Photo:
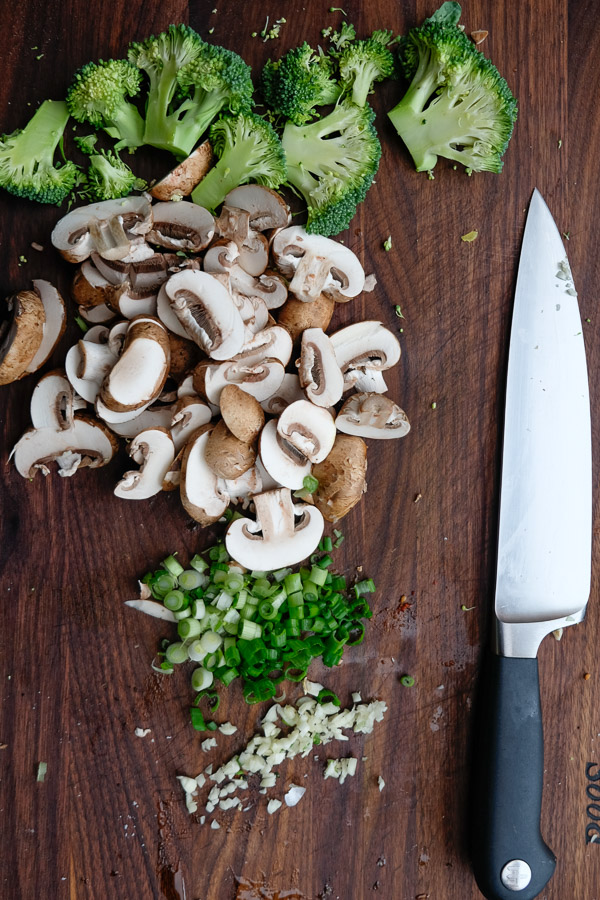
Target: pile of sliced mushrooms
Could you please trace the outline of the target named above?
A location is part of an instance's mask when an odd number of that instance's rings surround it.
[[[203,527],[220,520],[230,504],[240,503],[247,514],[232,518],[226,536],[227,552],[244,567],[267,570],[292,565],[309,556],[318,546],[326,521],[337,522],[358,502],[366,488],[366,438],[398,438],[410,430],[406,414],[387,396],[383,372],[398,362],[401,348],[396,337],[378,321],[359,322],[326,335],[336,302],[344,304],[371,286],[355,253],[335,240],[307,234],[301,226],[290,226],[290,210],[278,193],[257,185],[242,185],[229,193],[218,217],[187,200],[154,202],[148,194],[74,208],[56,224],[51,241],[66,260],[78,265],[71,292],[90,329],[67,353],[64,370],[43,375],[30,401],[32,425],[13,448],[15,467],[27,479],[55,463],[61,476],[70,476],[83,466],[105,466],[117,451],[119,438],[127,439],[129,456],[140,467],[125,473],[114,490],[123,499],[144,500],[163,490],[179,489],[184,508]],[[0,339],[0,385],[37,371],[51,355],[65,328],[65,306],[54,286],[37,280],[32,291],[23,291],[8,301],[13,316]],[[303,482],[311,474],[319,486],[308,496]],[[354,391],[336,413],[334,408],[348,391]]]

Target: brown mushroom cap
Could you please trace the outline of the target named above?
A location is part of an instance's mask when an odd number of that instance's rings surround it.
[[[254,465],[257,453],[256,448],[238,439],[228,428],[224,421],[220,420],[212,430],[206,444],[205,453],[205,459],[208,466],[219,476],[226,479],[234,479],[241,475]]]
[[[254,442],[258,436],[265,422],[264,412],[259,402],[252,396],[235,384],[228,384],[223,389],[220,395],[219,405],[224,422],[232,434],[239,440],[247,444]]]
[[[162,179],[151,188],[150,193],[156,200],[167,201],[175,197],[188,196],[209,170],[213,163],[214,156],[210,143],[207,139],[185,159]]]
[[[197,364],[202,354],[197,344],[190,340],[169,332],[168,337],[170,348],[170,361],[169,376],[178,381],[183,378],[185,374]]]
[[[278,324],[285,326],[290,333],[294,342],[299,341],[304,330],[311,328],[320,328],[325,332],[330,323],[335,306],[335,300],[331,297],[321,294],[312,303],[307,303],[289,295],[285,303],[278,313]]]
[[[327,521],[336,522],[348,513],[352,507],[357,504],[366,488],[367,447],[363,439],[353,436],[338,434],[332,449],[325,460],[313,466],[312,475],[319,481],[319,485],[312,497],[314,503]]]
[[[6,301],[10,312],[12,312],[12,319],[5,322],[0,326],[0,385],[7,384],[17,380],[25,375],[27,368],[35,356],[42,343],[45,319],[44,304],[36,291],[22,291]]]

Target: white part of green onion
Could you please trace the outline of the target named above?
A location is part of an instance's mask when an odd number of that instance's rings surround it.
[[[192,609],[192,616],[197,619],[200,620],[204,618],[206,611],[206,607],[204,601],[200,599],[196,599],[198,600],[193,601],[191,609]]]
[[[178,579],[179,586],[185,590],[194,590],[201,586],[204,579],[200,573],[193,569],[189,569],[182,572]]]
[[[191,677],[191,684],[194,691],[199,691],[207,689],[212,685],[214,676],[213,673],[201,667],[195,669]]]
[[[189,659],[195,662],[202,662],[206,655],[206,651],[202,648],[200,640],[196,640],[189,646],[188,651]]]
[[[37,776],[36,778],[37,782],[44,782],[47,771],[47,762],[38,762]]]
[[[200,639],[201,647],[208,653],[215,653],[221,646],[223,640],[222,637],[213,631],[206,631]]]
[[[181,776],[176,776],[186,794],[192,794],[197,791],[198,787],[196,780],[188,776],[183,775]]]
[[[188,649],[182,642],[175,642],[166,649],[165,656],[168,661],[175,664],[180,664],[188,660]]]
[[[282,805],[282,801],[275,799],[271,799],[267,805],[267,811],[270,815],[277,811]]]
[[[129,607],[163,620],[171,622],[176,622],[177,620],[172,612],[163,606],[163,604],[150,600],[129,600],[124,603]]]
[[[233,596],[225,591],[221,591],[215,599],[214,605],[220,610],[225,610],[229,609],[232,605],[234,600]]]
[[[236,624],[240,619],[240,612],[236,609],[229,609],[223,618],[223,623]]]

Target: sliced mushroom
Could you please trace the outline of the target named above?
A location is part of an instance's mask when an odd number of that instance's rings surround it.
[[[152,225],[151,206],[147,198],[132,196],[127,198],[103,201],[73,209],[57,222],[51,236],[52,244],[67,261],[76,263],[86,260],[94,250],[107,259],[120,259],[131,254],[136,244],[144,243],[143,235],[149,231]]]
[[[91,308],[78,307],[78,313],[81,318],[93,325],[106,323],[114,319],[116,314],[114,310],[106,304],[104,303]]]
[[[33,428],[37,429],[50,428],[64,430],[72,426],[74,413],[77,408],[82,408],[82,400],[76,394],[63,371],[55,370],[44,375],[38,382],[32,394],[30,405],[30,412]]]
[[[178,399],[188,396],[196,397],[199,395],[194,388],[193,383],[194,376],[192,372],[183,379],[178,387],[177,394]]]
[[[253,443],[257,438],[265,422],[264,412],[258,401],[252,396],[235,384],[227,384],[220,393],[219,403],[222,417],[229,431],[239,440],[248,444]]]
[[[170,491],[179,488],[181,483],[181,467],[183,456],[185,449],[185,444],[176,455],[164,476],[162,487],[162,491]]]
[[[222,418],[213,428],[207,441],[204,452],[206,462],[216,475],[224,479],[234,479],[241,475],[254,465],[256,458],[256,448],[250,444],[240,441],[227,427]]]
[[[208,424],[198,429],[188,440],[183,453],[181,468],[180,493],[183,506],[188,514],[202,525],[207,526],[215,522],[223,515],[229,504],[229,497],[219,487],[217,476],[205,461],[205,449],[212,427]]]
[[[77,271],[71,286],[71,294],[75,302],[81,307],[88,309],[108,303],[111,299],[116,287],[114,283],[106,278],[96,267],[91,260],[85,260]]]
[[[241,350],[244,340],[244,325],[239,312],[229,292],[215,277],[207,273],[195,270],[186,270],[173,275],[166,284],[166,292],[170,300],[171,308],[189,336],[209,355],[214,359],[221,360],[229,359]]]
[[[231,502],[235,503],[241,501],[244,508],[248,505],[249,501],[253,495],[260,493],[263,489],[263,481],[259,468],[255,465],[241,475],[234,479],[225,479],[218,484],[222,487],[223,492],[229,496]]]
[[[249,297],[233,292],[232,296],[242,318],[246,330],[251,334],[256,334],[268,326],[270,317],[268,308],[263,300],[258,297]]]
[[[344,302],[358,295],[363,289],[365,277],[363,268],[355,254],[351,250],[335,240],[317,235],[310,235],[300,226],[293,226],[279,231],[273,241],[272,250],[278,267],[285,277],[291,278],[289,289],[297,298],[305,302],[313,302],[322,292],[338,301]]]
[[[183,397],[176,404],[169,425],[176,453],[183,447],[192,433],[202,426],[210,422],[212,415],[210,408],[198,397]]]
[[[338,364],[344,375],[344,390],[350,389],[366,370],[373,370],[385,371],[397,363],[401,354],[399,341],[392,332],[377,321],[362,321],[343,328],[333,334],[331,340]]]
[[[78,343],[79,355],[79,360],[76,373],[78,379],[96,382],[100,385],[107,374],[117,361],[118,355],[114,353],[111,347],[108,343],[102,344],[89,341],[80,340]]]
[[[163,428],[152,428],[140,432],[131,442],[128,448],[128,453],[133,460],[140,465],[140,469],[126,472],[114,490],[115,495],[123,499],[143,500],[155,495],[162,490],[163,480],[174,459],[175,452],[173,441],[168,431]]]
[[[387,393],[387,385],[380,370],[376,369],[365,369],[359,371],[359,376],[353,384],[354,389],[358,392],[363,393]],[[352,370],[348,370],[348,375],[350,375]]]
[[[367,438],[388,439],[403,437],[409,432],[410,426],[406,413],[389,398],[381,394],[360,393],[353,395],[346,400],[335,420],[335,424],[338,431]]]
[[[330,323],[335,306],[335,299],[322,294],[310,303],[306,303],[292,296],[288,296],[287,300],[278,313],[278,323],[284,326],[289,331],[294,343],[298,341],[306,329],[313,328],[320,328],[325,332]]]
[[[232,360],[251,366],[256,365],[266,359],[279,359],[284,366],[290,361],[292,350],[292,340],[286,329],[278,324],[265,328],[255,334],[245,343],[237,354],[231,357]]]
[[[101,380],[92,381],[81,378],[78,373],[81,371],[82,361],[82,355],[78,343],[69,349],[65,358],[65,368],[67,377],[70,383],[80,396],[88,403],[94,403],[100,390]]]
[[[114,260],[103,259],[98,253],[92,253],[91,261],[101,276],[114,286],[130,285],[138,293],[152,291],[156,293],[168,278],[173,270],[179,270],[182,260],[174,254],[156,252],[147,244],[136,247],[134,253],[122,259]],[[109,302],[111,296],[109,292],[108,297]]]
[[[256,511],[256,521],[246,518],[241,518],[231,522],[225,540],[227,551],[240,565],[253,569],[266,570],[294,565],[309,556],[316,549],[324,530],[323,515],[311,505],[293,505],[290,490],[283,488],[278,489],[255,495],[253,499]]]
[[[278,435],[276,419],[267,421],[260,434],[259,441],[259,455],[263,467],[276,484],[295,490],[302,489],[304,478],[311,474],[311,463],[297,448]]]
[[[83,340],[98,343],[107,343],[110,332],[110,330],[107,326],[99,324],[100,325],[95,325],[88,329],[83,336]]]
[[[15,465],[19,474],[27,478],[34,478],[39,469],[45,476],[50,473],[50,463],[54,461],[58,466],[59,475],[64,477],[73,475],[79,468],[85,466],[96,467],[104,465],[111,460],[118,447],[118,441],[106,426],[84,413],[75,413],[70,428],[32,428],[26,431],[13,450]]]
[[[167,293],[166,284],[162,284],[157,299],[157,316],[166,327],[169,332],[187,340],[191,340],[190,336],[179,320],[172,308],[171,309],[170,299]]]
[[[224,203],[219,215],[215,222],[215,232],[223,239],[227,241],[233,241],[239,247],[248,239],[250,232],[250,216],[249,212],[237,207],[231,207]]]
[[[166,176],[155,184],[150,190],[150,194],[159,201],[177,201],[183,197],[188,196],[207,173],[213,164],[214,156],[210,143],[207,139]]]
[[[284,365],[278,360],[266,359],[255,365],[248,365],[244,363],[225,361],[219,365],[200,363],[194,370],[194,388],[199,395],[205,397],[210,403],[218,405],[222,389],[228,384],[237,384],[240,388],[253,396],[260,402],[275,393],[283,380],[285,372]]]
[[[215,231],[214,219],[211,213],[203,207],[188,201],[179,202],[165,202],[154,204],[152,208],[153,222],[152,230],[147,235],[148,241],[174,251],[181,250],[198,252],[206,247],[210,243]]]
[[[281,383],[275,393],[261,403],[263,410],[267,413],[272,415],[279,416],[287,406],[296,401],[306,399],[300,384],[299,376],[291,373],[286,373]]]
[[[35,355],[26,368],[26,373],[32,373],[41,368],[48,360],[52,354],[63,334],[66,326],[66,311],[65,304],[61,296],[54,286],[45,280],[33,280],[34,291],[39,295],[42,302],[45,314],[42,341]]]
[[[333,447],[326,459],[313,467],[312,474],[319,482],[317,490],[312,494],[313,503],[321,512],[328,522],[337,522],[359,501],[366,490],[367,448],[365,442],[358,437],[338,433]]]
[[[141,315],[145,315],[156,316],[157,310],[157,292],[153,289],[138,291],[126,284],[119,288],[115,288],[108,305],[124,318],[131,319]]]
[[[203,259],[203,267],[204,271],[214,274],[228,274],[239,255],[239,249],[235,241],[222,238],[213,242],[211,246],[207,249]]]
[[[102,383],[100,395],[103,404],[109,409],[115,412],[124,412],[136,410],[149,405],[157,398],[167,377],[170,359],[170,348],[166,330],[159,320],[147,317],[130,320],[121,355]]]
[[[160,429],[169,430],[173,416],[175,413],[176,403],[163,405],[155,404],[150,406],[139,414],[134,416],[123,422],[113,422],[109,424],[112,431],[122,437],[130,439],[135,437],[143,431],[150,429]]]
[[[177,382],[183,378],[188,371],[191,371],[203,355],[199,347],[191,339],[181,337],[170,332],[168,335],[170,346],[170,360],[169,377],[173,379]]]
[[[335,351],[331,341],[321,328],[311,328],[304,331],[302,337],[299,375],[300,383],[310,401],[315,404],[322,407],[331,407],[340,400],[343,394],[344,378],[336,359]]]
[[[225,198],[224,203],[227,207],[245,210],[249,213],[249,226],[256,231],[263,231],[287,226],[291,219],[290,209],[285,201],[277,192],[264,186],[255,184],[243,184],[230,191]]]
[[[11,383],[28,374],[27,369],[37,354],[42,344],[45,319],[44,304],[36,291],[22,291],[6,301],[11,318],[0,324],[0,385]]]
[[[240,266],[250,275],[257,277],[263,274],[267,268],[269,256],[269,246],[267,238],[261,234],[250,230],[249,235],[239,248],[240,251],[238,261]]]
[[[279,437],[295,447],[302,455],[313,463],[321,462],[332,449],[336,434],[334,419],[328,410],[314,405],[306,400],[299,400],[289,405],[281,414],[277,423],[277,429]]]

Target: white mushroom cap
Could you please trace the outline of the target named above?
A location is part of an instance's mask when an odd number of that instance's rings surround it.
[[[262,465],[275,484],[283,486],[297,491],[303,487],[304,478],[311,474],[311,464],[309,460],[287,441],[281,439],[277,432],[277,421],[273,419],[266,423],[260,434],[259,441],[259,455]]]
[[[214,234],[214,219],[211,213],[200,205],[188,201],[155,203],[152,208],[153,222],[152,230],[147,235],[148,241],[174,251],[183,250],[198,252],[208,245]]]
[[[306,505],[293,505],[289,489],[280,488],[255,495],[253,499],[256,511],[256,521],[244,517],[231,522],[227,532],[225,542],[228,553],[241,565],[252,569],[267,570],[294,565],[309,556],[317,547],[324,529],[324,519],[316,508]]]
[[[73,209],[57,222],[51,236],[52,245],[70,262],[83,262],[94,250],[107,258],[120,259],[130,254],[135,245],[143,242],[143,235],[150,230],[152,223],[151,208],[147,198],[133,196],[128,198],[103,201]]]
[[[55,461],[59,467],[59,476],[72,476],[80,466],[99,467],[109,462],[117,449],[117,440],[103,424],[82,413],[76,413],[69,428],[32,428],[25,432],[13,449],[14,460],[17,470],[23,477],[33,478],[39,469],[47,476],[50,463]]]
[[[353,395],[346,400],[335,421],[336,429],[341,432],[366,438],[387,439],[403,437],[409,432],[410,426],[406,413],[389,398],[381,394],[362,393]]]
[[[162,491],[163,480],[175,457],[175,448],[169,432],[162,428],[151,428],[140,432],[130,443],[128,452],[134,461],[140,465],[140,470],[126,472],[114,491],[115,495],[121,498],[139,500],[146,499]]]
[[[279,269],[286,277],[291,278],[288,290],[299,299],[309,303],[314,300],[323,292],[339,301],[346,301],[358,295],[363,289],[365,277],[363,268],[355,254],[341,243],[319,235],[310,235],[300,226],[292,226],[281,231],[275,236],[272,246],[273,254]]]
[[[241,350],[244,340],[244,325],[239,312],[229,292],[213,275],[196,270],[185,270],[172,276],[166,284],[166,290],[172,309],[187,333],[202,349],[214,359],[221,360],[229,359]]]
[[[179,399],[175,406],[171,420],[169,424],[172,438],[175,446],[176,454],[183,447],[192,433],[202,426],[210,422],[212,415],[210,408],[198,397],[189,396]]]
[[[184,507],[190,516],[204,526],[208,526],[220,518],[228,507],[230,497],[221,490],[216,475],[208,465],[204,457],[206,445],[211,429],[211,425],[205,425],[196,431],[189,439],[183,452],[181,472],[180,491],[181,499]]]
[[[140,317],[130,321],[121,355],[105,378],[101,388],[100,397],[103,403],[107,408],[116,412],[141,411],[141,407],[150,405],[160,394],[168,373],[170,358],[170,348],[166,330],[159,320],[148,317]]]
[[[202,364],[196,368],[195,373],[202,369],[203,379],[203,389],[199,390],[199,385],[196,379],[197,391],[206,397],[209,402],[218,406],[222,389],[228,384],[237,384],[240,388],[254,397],[260,402],[275,393],[283,380],[285,373],[284,365],[278,360],[266,359],[254,365],[232,361],[226,361],[218,365],[206,365]]]
[[[279,416],[287,406],[296,401],[306,399],[300,384],[300,380],[298,375],[291,373],[286,373],[281,383],[275,393],[260,403],[265,412],[272,415]]]
[[[383,371],[396,364],[400,358],[401,351],[399,341],[392,332],[377,321],[362,321],[340,329],[331,336],[331,340],[338,364],[345,376],[345,389],[350,389],[365,369],[376,369]]]
[[[300,383],[310,401],[319,406],[328,408],[338,402],[342,398],[344,383],[344,377],[337,362],[334,348],[331,341],[321,328],[309,328],[304,331],[302,336],[299,372]]]
[[[306,400],[299,400],[289,405],[281,414],[277,422],[277,429],[279,437],[288,442],[312,463],[320,462],[325,459],[332,448],[335,440],[336,432],[334,419],[328,410],[314,405]]]

